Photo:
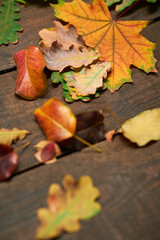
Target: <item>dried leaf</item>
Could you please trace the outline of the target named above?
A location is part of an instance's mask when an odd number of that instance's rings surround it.
[[[158,108],[151,110],[147,110],[142,112],[134,117],[124,122],[118,132],[121,133],[127,138],[131,141],[137,143],[138,146],[143,146],[147,144],[149,142],[153,140],[159,140],[160,138],[160,108]]]
[[[64,26],[59,22],[57,21],[53,21],[54,29],[53,28],[48,30],[49,29],[42,29],[39,33],[40,37],[41,37],[43,42],[46,47],[51,47],[53,42],[57,42],[56,41],[61,45],[62,50],[69,50],[69,49],[72,45],[76,48],[78,48],[82,46],[84,46],[84,41],[80,35],[79,37],[74,26],[72,25],[68,25],[68,24]]]
[[[91,67],[90,69],[86,69],[84,74],[80,73],[75,73],[73,76],[73,77],[75,81],[70,83],[69,85],[70,87],[74,87],[73,90],[74,91],[76,92],[76,95],[86,96],[89,94],[95,94],[97,89],[103,86],[103,78],[106,78],[107,76],[107,71],[111,70],[110,69],[110,63],[108,62],[101,62],[103,63],[98,63],[95,65],[91,65]]]
[[[57,160],[56,156],[59,156],[61,153],[61,151],[59,147],[55,142],[46,140],[42,140],[44,141],[40,141],[37,145],[36,143],[35,148],[37,149],[37,153],[35,155],[36,158],[39,162],[48,164],[56,162]]]
[[[87,102],[85,101],[90,101],[90,97],[89,95],[87,96],[77,96],[76,94],[69,85],[71,82],[76,81],[73,78],[73,76],[74,72],[72,71],[68,71],[70,72],[66,72],[62,74],[61,74],[58,72],[53,72],[51,76],[51,79],[53,83],[56,83],[61,82],[63,87],[63,95],[66,101],[69,102],[73,102],[75,100],[81,100]],[[85,72],[85,68],[84,68],[79,72]]]
[[[88,176],[83,176],[76,182],[71,175],[66,175],[63,180],[64,191],[58,184],[53,184],[50,186],[48,199],[47,200],[48,204],[48,208],[42,208],[38,210],[38,217],[41,221],[41,225],[38,229],[37,234],[37,239],[41,239],[45,238],[46,239],[58,237],[63,231],[74,232],[78,231],[81,227],[79,220],[86,220],[96,215],[100,212],[101,208],[100,204],[94,201],[99,197],[99,190],[93,186],[92,179]]]
[[[116,7],[116,11],[121,11],[125,9],[125,8],[129,6],[133,3],[137,1],[138,0],[122,0],[122,3],[117,5]],[[121,0],[104,0],[106,3],[108,7],[112,5],[113,4],[118,3],[116,2],[121,2]],[[153,3],[157,1],[155,0],[147,0],[148,2],[152,2]]]
[[[115,134],[115,130],[114,129],[109,131],[105,134],[105,136],[107,141],[112,142],[114,134]]]
[[[43,56],[43,55],[40,50],[37,47],[31,46],[26,50],[24,49],[17,52],[14,56],[15,62],[16,62],[18,74],[17,79],[15,93],[24,98],[30,100],[36,99],[44,94],[47,84],[45,74],[44,75],[43,70],[45,67],[45,62]]]
[[[155,66],[155,60],[153,56],[153,51],[156,45],[143,37],[139,33],[142,29],[146,27],[149,22],[147,21],[121,21],[113,20],[107,7],[105,2],[102,0],[94,0],[94,3],[91,5],[87,4],[81,0],[73,0],[72,2],[66,3],[61,1],[61,4],[51,4],[55,11],[55,16],[65,21],[68,21],[76,27],[77,33],[81,35],[85,41],[86,44],[91,47],[98,50],[101,55],[103,60],[111,62],[112,71],[108,78],[107,87],[112,92],[119,89],[124,82],[132,82],[131,74],[130,65],[133,65],[147,72],[156,71]]]
[[[84,65],[85,66],[89,65],[90,64],[96,59],[100,56],[100,55],[93,51],[90,51],[85,47],[78,49],[76,49],[72,44],[71,47],[70,46],[69,50],[63,50],[63,49],[59,43],[55,42],[54,41],[51,47],[46,47],[42,41],[39,47],[43,54],[46,62],[46,67],[51,70],[60,71],[69,66],[71,66],[75,68],[78,68]]]
[[[70,108],[66,106],[59,100],[55,98],[53,98],[49,100],[44,104],[39,109],[35,110],[34,114],[40,126],[44,132],[48,140],[59,142],[63,140],[73,136],[76,130],[76,119]]]
[[[8,44],[8,42],[15,43],[19,42],[18,41],[18,35],[15,33],[18,31],[22,31],[22,27],[14,21],[17,20],[19,20],[19,16],[17,13],[19,12],[19,8],[18,8],[13,0],[12,1],[8,0],[3,0],[1,1],[0,12],[0,45],[3,44]]]
[[[76,135],[88,142],[92,144],[96,143],[103,140],[104,138],[104,126],[103,122],[104,120],[104,116],[98,111],[86,111],[76,115],[77,123],[76,131]],[[60,145],[63,149],[65,151],[67,150],[72,151],[79,150],[85,147],[86,145],[72,137],[73,138],[70,138],[61,142]]]
[[[1,182],[9,178],[14,172],[17,166],[18,160],[18,156],[14,151],[14,150],[11,146],[0,144],[0,182]]]
[[[30,132],[26,130],[20,130],[16,128],[14,128],[11,130],[5,128],[1,128],[0,131],[0,144],[9,145],[11,145],[13,141],[16,142],[16,140],[20,139],[21,140]]]

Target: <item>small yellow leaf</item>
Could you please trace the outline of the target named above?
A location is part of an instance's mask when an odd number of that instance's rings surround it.
[[[131,141],[137,143],[138,146],[143,146],[147,144],[149,142],[153,140],[159,140],[160,138],[160,108],[158,108],[151,110],[147,110],[142,112],[133,118],[130,119],[124,122],[118,132],[121,133],[127,138]]]
[[[48,209],[42,208],[38,210],[38,217],[41,221],[41,225],[38,229],[37,235],[37,239],[44,239],[55,238],[59,236],[63,231],[72,232],[78,231],[81,226],[78,220],[86,220],[96,215],[100,212],[101,208],[100,204],[94,201],[99,197],[99,190],[93,186],[92,179],[88,176],[83,176],[77,181],[70,175],[66,175],[63,180],[64,191],[58,184],[53,184],[50,186],[48,200],[47,198],[48,205]]]
[[[14,140],[14,142],[19,139],[22,140],[29,132],[30,131],[24,130],[20,130],[16,128],[14,128],[11,130],[5,128],[1,128],[0,131],[0,144],[9,145],[11,145]]]
[[[103,86],[103,78],[106,78],[107,76],[107,71],[109,71],[111,66],[109,62],[101,62],[103,63],[98,63],[94,65],[93,66],[92,64],[90,69],[86,69],[85,72],[85,73],[78,72],[80,73],[76,73],[73,75],[73,79],[76,81],[70,83],[69,85],[70,87],[74,87],[73,90],[79,96],[86,96],[89,94],[95,94],[97,89]]]

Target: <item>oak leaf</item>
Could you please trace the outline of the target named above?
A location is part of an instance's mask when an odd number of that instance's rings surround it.
[[[73,76],[74,72],[72,71],[68,71],[70,72],[66,72],[61,74],[58,72],[53,72],[51,76],[51,80],[53,83],[57,83],[61,82],[63,87],[63,95],[66,101],[69,102],[73,102],[75,100],[81,100],[87,102],[85,101],[90,101],[90,99],[91,99],[89,95],[87,96],[77,96],[76,94],[69,85],[71,82],[76,81],[73,78]],[[82,70],[79,72],[85,72],[85,70],[83,67]]]
[[[99,190],[93,186],[92,179],[88,176],[83,176],[77,181],[70,175],[66,175],[63,180],[64,190],[57,184],[52,184],[49,189],[49,195],[47,200],[48,204],[48,208],[43,208],[39,209],[37,213],[40,220],[41,224],[37,232],[37,239],[48,239],[57,237],[64,231],[70,232],[74,232],[78,231],[81,227],[79,220],[86,220],[96,215],[100,212],[101,208],[100,204],[95,201],[99,196]]]
[[[68,25],[68,24],[64,26],[59,22],[57,21],[53,21],[54,28],[50,29],[43,29],[39,32],[39,36],[41,37],[43,42],[46,47],[51,47],[53,42],[57,42],[56,41],[61,45],[62,50],[69,50],[69,49],[71,46],[72,45],[77,48],[84,46],[84,41],[81,36],[78,35],[74,26],[72,25]]]
[[[73,136],[76,130],[76,118],[69,107],[65,106],[61,101],[55,98],[51,98],[51,99],[41,106],[41,108],[35,110],[34,114],[40,126],[44,132],[48,140],[59,142],[63,140]]]
[[[18,16],[19,9],[17,5],[16,7],[15,1],[3,0],[1,1],[0,12],[0,45],[2,44],[6,44],[9,42],[13,43],[17,43],[18,41],[18,35],[16,34],[17,30],[18,32],[23,30],[23,28],[16,22],[15,21],[19,20],[19,14]]]
[[[160,108],[155,108],[157,109],[148,110],[144,111],[132,118],[124,122],[118,132],[121,133],[127,138],[131,141],[135,143],[139,146],[143,146],[153,140],[160,140]]]
[[[112,92],[119,89],[124,82],[132,82],[130,66],[133,65],[147,72],[156,71],[155,66],[155,60],[153,56],[153,51],[156,45],[146,39],[139,33],[142,29],[146,27],[149,21],[123,21],[113,20],[106,4],[103,0],[94,0],[94,4],[90,5],[86,3],[81,0],[73,0],[72,2],[66,3],[61,1],[61,4],[54,4],[50,5],[55,9],[55,16],[65,21],[69,21],[69,23],[75,26],[78,34],[82,36],[86,44],[91,47],[98,50],[102,57],[102,60],[111,62],[112,71],[108,77],[107,88]]]
[[[89,94],[95,94],[97,89],[103,86],[103,79],[107,77],[107,71],[111,70],[110,69],[110,63],[108,62],[101,62],[103,63],[98,63],[94,65],[90,65],[92,66],[88,69],[85,69],[85,73],[74,73],[73,78],[75,81],[70,83],[69,86],[73,87],[73,91],[76,92],[77,95],[86,96]]]
[[[12,147],[8,145],[0,144],[0,182],[1,182],[7,179],[15,172],[18,162],[18,157],[17,153],[15,153],[13,148]]]
[[[16,128],[14,128],[11,130],[5,128],[1,128],[0,131],[0,144],[9,145],[11,145],[14,140],[14,142],[18,139],[22,140],[29,132],[30,131],[24,130],[20,130]]]
[[[84,47],[77,49],[72,44],[71,47],[70,46],[69,50],[63,50],[62,45],[61,45],[56,41],[57,42],[53,42],[51,47],[47,47],[42,41],[39,47],[42,52],[43,53],[46,64],[46,66],[48,69],[57,71],[57,70],[61,72],[63,69],[69,66],[71,66],[75,68],[78,68],[84,65],[85,66],[86,66],[92,63],[95,59],[99,58],[100,55],[93,51],[89,51],[86,47]]]
[[[30,100],[36,99],[37,98],[44,94],[47,85],[46,78],[45,74],[44,74],[43,70],[45,67],[45,63],[43,55],[40,50],[37,47],[31,46],[26,50],[24,49],[17,52],[14,56],[15,61],[17,66],[17,70],[18,72],[16,86],[15,93],[24,98]]]
[[[48,164],[56,162],[57,160],[56,156],[58,156],[62,153],[61,152],[60,148],[55,142],[46,140],[43,140],[41,141],[37,144],[34,146],[37,150],[36,154],[35,155],[36,158],[39,162]]]

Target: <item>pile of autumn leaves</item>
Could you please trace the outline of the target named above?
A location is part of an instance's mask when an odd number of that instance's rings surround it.
[[[101,90],[108,89],[112,92],[119,89],[125,82],[132,82],[130,66],[133,65],[147,72],[156,72],[155,65],[155,59],[153,55],[153,51],[156,45],[143,37],[138,33],[150,22],[146,21],[121,21],[113,20],[104,0],[95,0],[92,6],[80,0],[73,0],[72,2],[66,3],[62,1],[58,4],[52,6],[55,11],[55,16],[70,23],[63,26],[60,22],[54,20],[54,28],[41,30],[39,34],[42,39],[38,47],[30,46],[27,51],[23,49],[15,54],[15,61],[17,65],[18,74],[15,93],[26,99],[33,100],[43,95],[46,89],[46,78],[43,70],[46,67],[52,71],[51,79],[53,83],[62,83],[63,89],[63,94],[66,101],[71,102],[78,100],[88,101],[93,97],[98,97]]]

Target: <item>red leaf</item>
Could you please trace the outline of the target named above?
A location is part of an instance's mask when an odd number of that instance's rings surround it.
[[[18,160],[18,156],[14,151],[14,150],[11,146],[0,144],[0,182],[1,182],[9,178],[14,172],[17,166]]]
[[[43,161],[44,162],[48,161],[55,157],[56,155],[56,151],[54,142],[51,142],[49,143],[43,148],[41,153],[41,157]]]
[[[15,93],[24,98],[30,100],[35,99],[39,97],[44,94],[47,85],[46,80],[45,73],[44,75],[43,70],[45,67],[45,61],[41,52],[37,47],[31,46],[26,50],[24,49],[19,51],[14,55],[14,59],[17,66],[18,75],[17,78]]]

